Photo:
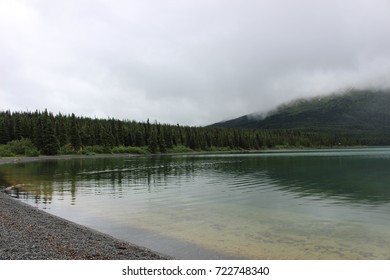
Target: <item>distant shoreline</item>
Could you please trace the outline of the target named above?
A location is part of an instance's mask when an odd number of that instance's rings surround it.
[[[82,159],[97,158],[124,158],[138,156],[140,155],[136,154],[108,154],[86,155],[81,155],[73,154],[71,155],[54,155],[48,156],[26,157],[0,157],[0,165],[5,164],[10,164],[23,163],[32,162],[45,161],[62,160]]]
[[[0,165],[5,164],[13,164],[22,163],[43,161],[62,160],[83,159],[104,158],[127,158],[145,156],[159,156],[186,155],[191,155],[214,154],[219,154],[260,153],[290,152],[296,152],[307,151],[332,149],[350,149],[369,148],[373,148],[384,147],[382,146],[338,146],[336,147],[313,147],[309,148],[305,147],[299,148],[292,148],[256,150],[237,150],[215,151],[198,151],[178,153],[145,154],[101,154],[87,155],[81,154],[59,155],[45,155],[34,157],[28,157],[24,156],[16,157],[0,157]]]

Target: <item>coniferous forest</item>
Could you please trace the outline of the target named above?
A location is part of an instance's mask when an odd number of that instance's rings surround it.
[[[113,119],[101,119],[59,114],[55,114],[46,111],[22,112],[0,111],[0,157],[20,155],[32,156],[45,155],[68,154],[126,153],[134,153],[147,154],[201,151],[257,150],[266,149],[304,147],[328,147],[341,145],[345,146],[365,144],[352,139],[341,138],[334,135],[303,132],[295,130],[278,130],[198,127],[164,124],[149,121],[141,122]]]

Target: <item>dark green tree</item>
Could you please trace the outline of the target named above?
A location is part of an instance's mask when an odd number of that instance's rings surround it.
[[[153,154],[156,154],[158,152],[159,146],[157,133],[155,129],[151,129],[149,138],[148,143],[148,147],[149,151]]]
[[[10,141],[9,132],[8,132],[9,130],[7,125],[6,120],[4,116],[0,116],[0,144],[5,144]]]
[[[80,132],[77,119],[75,115],[73,113],[70,118],[70,143],[74,151],[79,151],[82,146],[80,134]]]
[[[45,112],[41,115],[42,135],[42,147],[41,149],[43,154],[48,155],[54,155],[58,153],[59,147],[59,142],[55,134],[54,123],[54,121],[51,114],[49,115],[46,109]]]

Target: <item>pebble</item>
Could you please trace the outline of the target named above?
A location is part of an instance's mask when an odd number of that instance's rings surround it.
[[[0,260],[115,260],[154,260],[171,259],[171,257],[126,242],[55,216],[33,207],[17,200],[0,191]]]

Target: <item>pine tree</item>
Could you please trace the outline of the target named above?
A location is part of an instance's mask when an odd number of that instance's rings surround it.
[[[54,155],[58,153],[59,147],[59,142],[56,136],[55,135],[55,131],[53,121],[47,111],[46,109],[45,111],[41,117],[42,119],[42,150],[43,154],[48,155]]]
[[[8,128],[6,122],[5,117],[0,117],[0,144],[5,144],[9,141],[10,141],[8,130]]]
[[[151,129],[150,136],[148,142],[148,147],[149,151],[153,154],[157,153],[157,152],[159,148],[157,133],[155,129]]]
[[[74,151],[79,151],[82,145],[81,141],[80,132],[78,125],[77,120],[74,114],[72,114],[70,120],[70,143]]]
[[[136,132],[135,143],[136,146],[139,147],[145,146],[145,137],[142,132],[140,127]]]

